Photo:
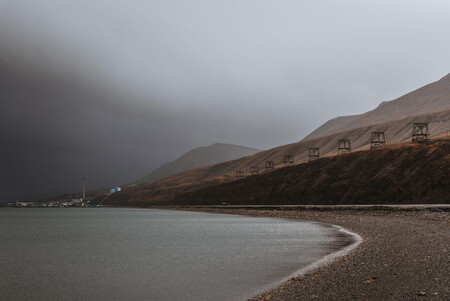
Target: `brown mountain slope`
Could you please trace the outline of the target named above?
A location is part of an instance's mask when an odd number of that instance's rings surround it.
[[[378,123],[401,119],[406,117],[435,112],[450,109],[450,73],[440,80],[425,86],[391,101],[386,101],[382,103],[375,109],[360,115],[356,115],[339,117],[329,120],[317,129],[305,137],[304,140],[320,137],[344,130],[351,129]]]
[[[170,203],[177,204],[220,204],[224,202],[231,204],[370,204],[437,203],[450,203],[450,142],[438,142],[427,145],[408,145],[360,152],[320,159],[313,162],[280,169],[268,174],[253,176],[237,181],[212,186],[178,195]]]
[[[160,180],[155,183],[162,186],[176,186],[185,183],[196,183],[207,180],[218,179],[222,179],[225,174],[234,177],[238,170],[244,171],[244,175],[249,175],[250,166],[258,166],[259,170],[264,170],[266,160],[274,161],[276,168],[284,166],[283,161],[284,155],[289,154],[294,156],[294,163],[306,162],[309,147],[320,147],[321,156],[329,156],[337,154],[337,141],[343,138],[347,138],[351,139],[353,149],[368,149],[370,142],[370,133],[373,131],[386,131],[386,135],[391,143],[396,143],[409,140],[411,136],[412,126],[412,122],[429,122],[432,137],[438,136],[446,132],[447,128],[450,128],[450,110],[406,118],[400,120],[377,124],[341,132],[322,137],[302,141],[282,146],[255,154],[255,155],[210,166],[191,170],[168,177]]]
[[[387,204],[450,203],[450,140],[434,141],[428,144],[417,144],[405,143],[374,150],[358,151],[347,154],[318,159],[312,162],[277,169],[271,172],[255,175],[225,183],[199,182],[192,184],[185,183],[170,187],[150,185],[117,193],[107,201],[111,205],[145,206],[166,204],[180,205],[221,204],[225,202],[229,204]]]

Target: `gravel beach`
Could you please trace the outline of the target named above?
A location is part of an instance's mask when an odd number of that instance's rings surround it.
[[[362,243],[349,254],[303,276],[291,280],[279,287],[254,298],[253,300],[450,300],[450,212],[437,210],[312,210],[287,209],[283,210],[208,208],[177,209],[242,215],[284,218],[314,221],[341,226],[360,235],[363,239]]]

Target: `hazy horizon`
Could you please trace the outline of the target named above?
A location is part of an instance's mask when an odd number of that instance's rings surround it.
[[[0,76],[2,163],[0,201],[36,198],[79,191],[83,175],[89,178],[89,189],[120,185],[140,178],[165,162],[170,162],[191,149],[216,143],[226,143],[265,149],[298,141],[332,117],[362,113],[373,109],[383,101],[391,100],[441,78],[450,72],[450,44],[448,40],[450,3],[446,1],[390,1],[362,2],[354,0],[337,1],[183,1],[179,0],[157,1],[92,0],[68,1],[0,0]]]

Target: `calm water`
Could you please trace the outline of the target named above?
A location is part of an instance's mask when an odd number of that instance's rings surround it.
[[[336,250],[343,240],[337,237],[337,229],[316,224],[266,218],[255,218],[216,214],[138,209],[74,209],[0,208],[0,300],[20,300],[109,300],[243,300],[252,296],[264,287],[284,278],[305,266]]]

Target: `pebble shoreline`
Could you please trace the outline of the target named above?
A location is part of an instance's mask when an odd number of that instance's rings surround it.
[[[291,279],[277,288],[255,297],[251,300],[358,300],[450,300],[450,212],[435,210],[394,210],[309,210],[289,209],[281,210],[210,208],[175,208],[179,210],[185,210],[255,216],[295,219],[320,222],[340,226],[360,235],[363,240],[356,249],[326,265],[299,277]]]

